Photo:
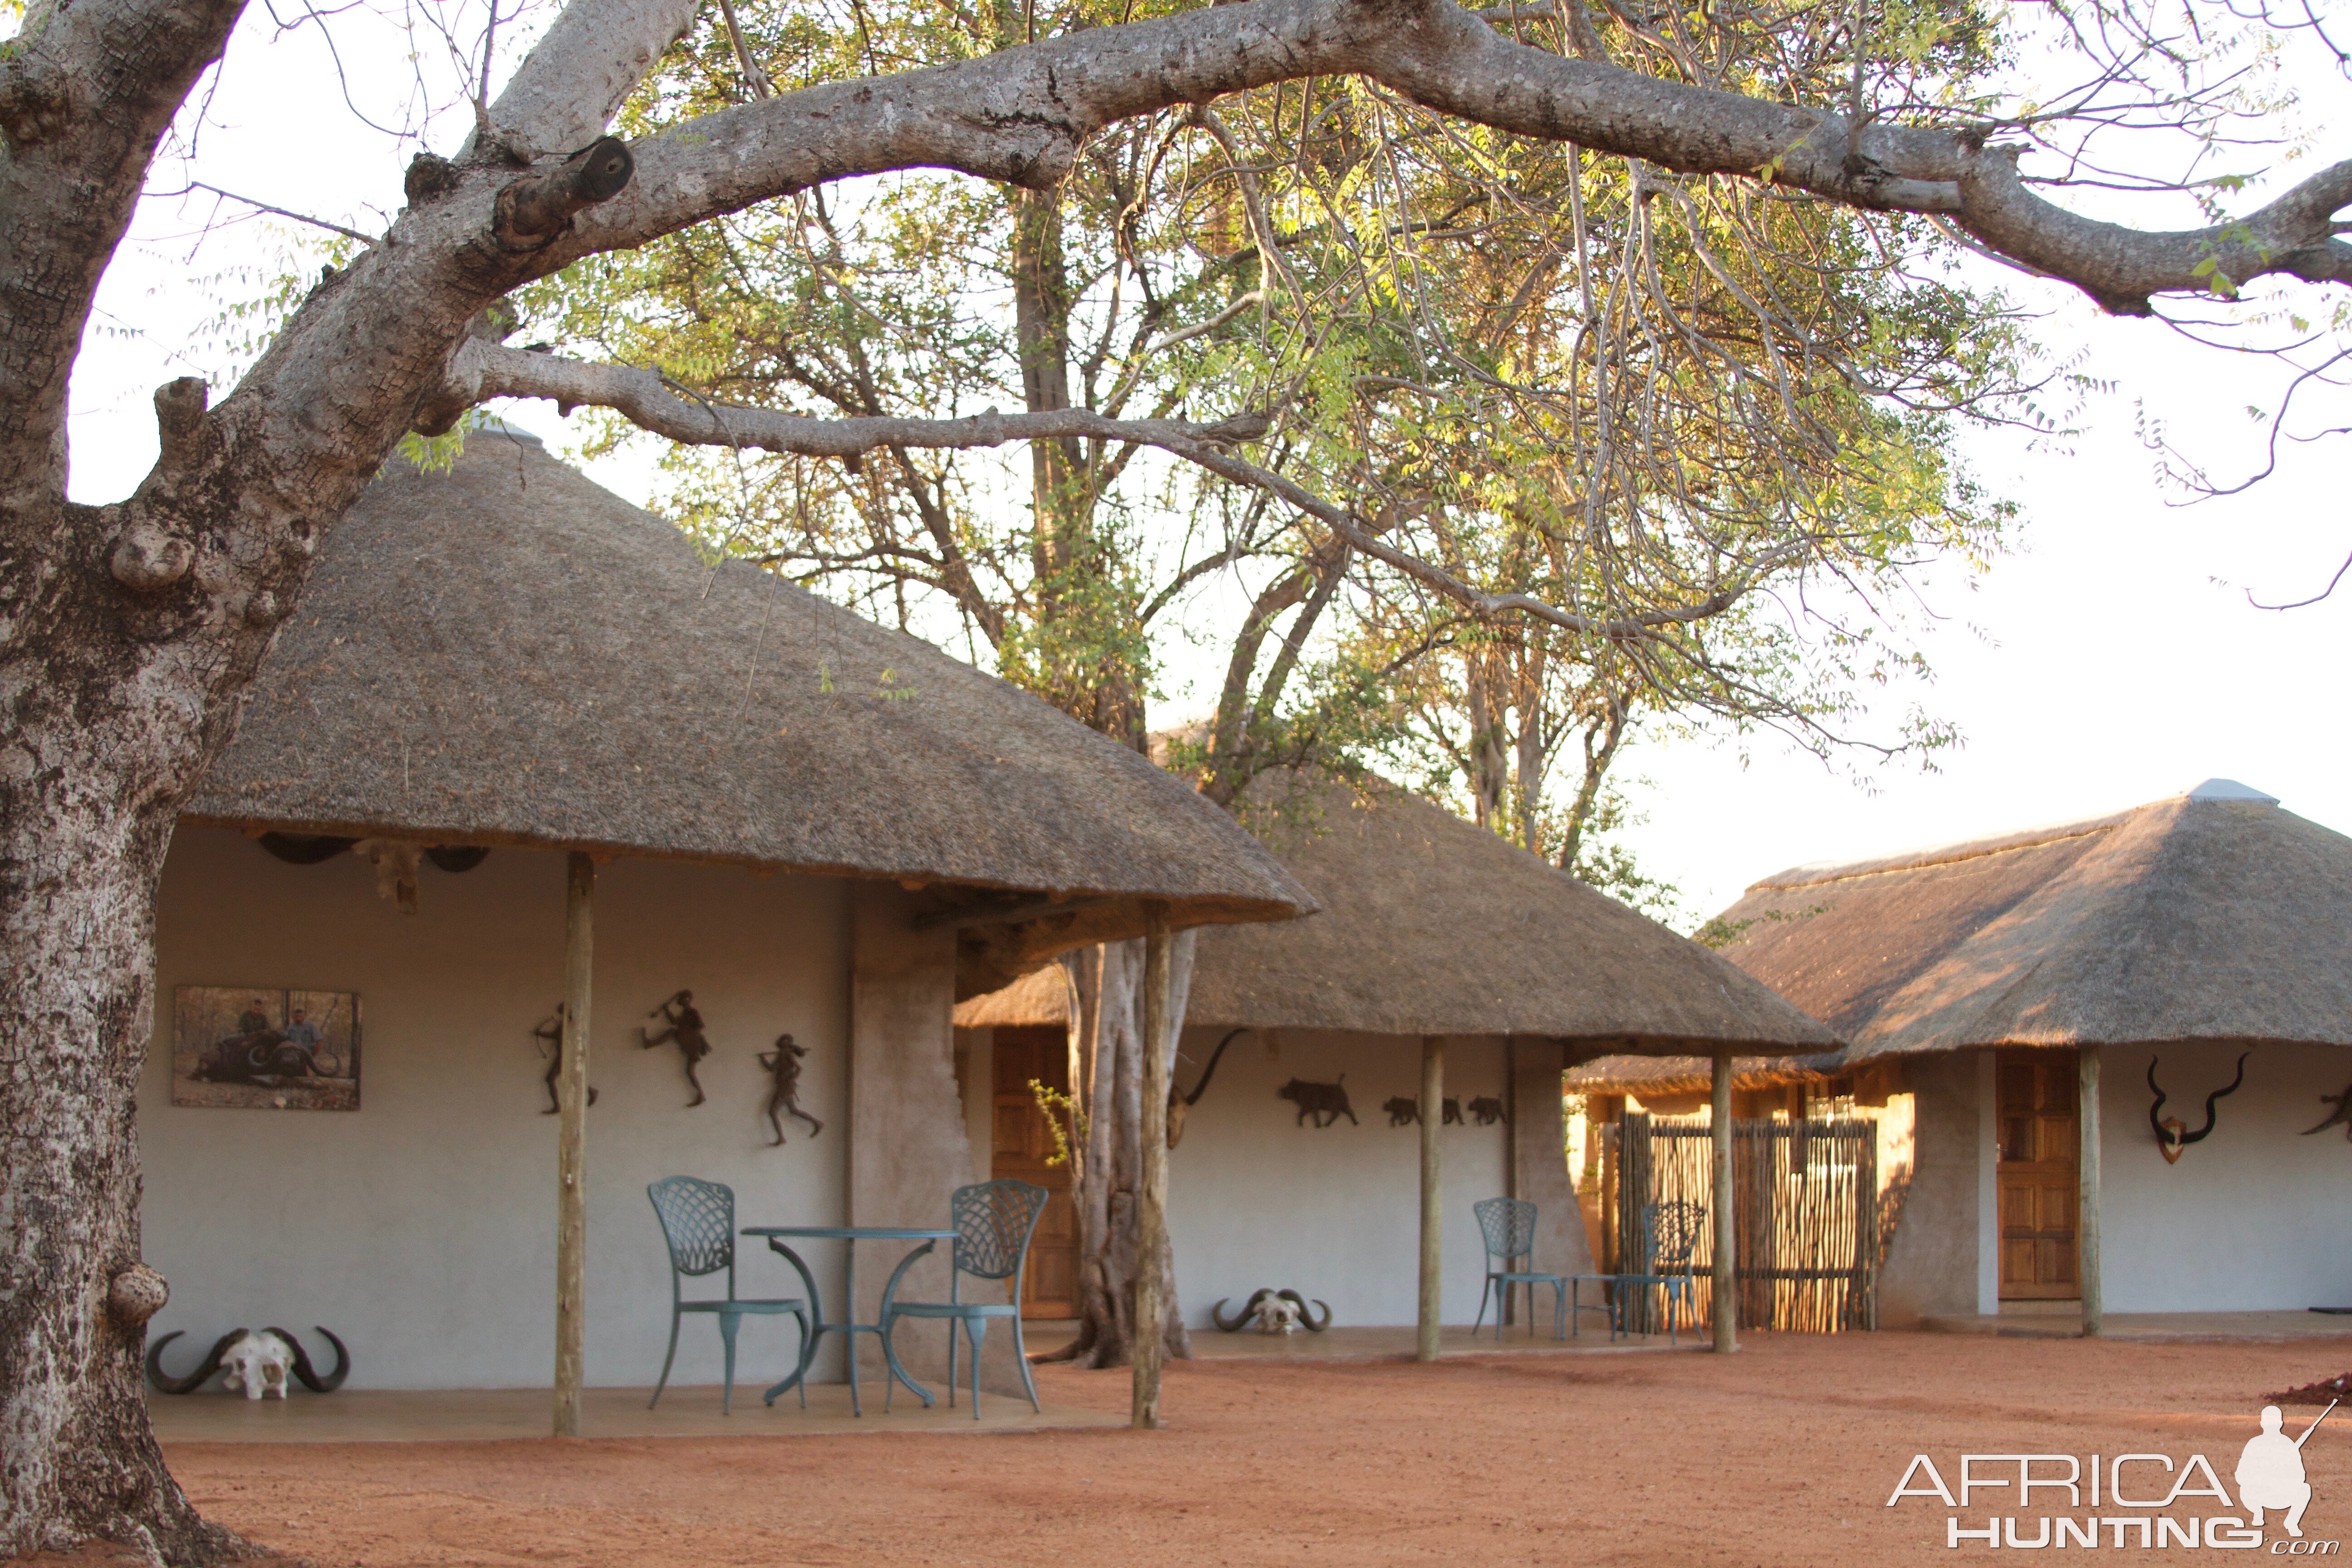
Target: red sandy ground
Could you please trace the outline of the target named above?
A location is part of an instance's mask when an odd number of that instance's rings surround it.
[[[1853,1564],[1959,1562],[1945,1542],[1945,1509],[1932,1500],[1884,1506],[1913,1454],[1927,1451],[1955,1485],[1958,1453],[2205,1453],[2227,1486],[2264,1391],[2352,1363],[2352,1342],[2166,1345],[1890,1334],[1750,1337],[1740,1353],[1456,1359],[1441,1363],[1202,1362],[1168,1369],[1165,1428],[991,1436],[897,1434],[779,1440],[698,1439],[311,1447],[176,1446],[168,1456],[178,1477],[211,1518],[320,1567],[485,1564],[572,1568],[970,1563],[1026,1568],[1290,1563]],[[2315,1497],[2304,1525],[2313,1540],[2352,1537],[2352,1421],[2328,1423],[2305,1451]],[[1041,1368],[1041,1391],[1049,1401],[1123,1409],[1129,1374]]]

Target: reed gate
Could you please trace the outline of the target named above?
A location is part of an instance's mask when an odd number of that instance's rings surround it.
[[[1777,1330],[1827,1332],[1875,1327],[1875,1271],[1879,1249],[1875,1123],[1863,1119],[1799,1121],[1738,1120],[1732,1122],[1737,1272],[1741,1323]],[[1710,1321],[1713,1259],[1712,1147],[1709,1125],[1660,1121],[1633,1112],[1618,1123],[1612,1273],[1656,1272],[1642,1217],[1646,1205],[1676,1199],[1696,1203],[1703,1216],[1692,1255],[1696,1323]],[[1638,1332],[1665,1331],[1662,1292],[1653,1288],[1628,1293],[1623,1321]]]

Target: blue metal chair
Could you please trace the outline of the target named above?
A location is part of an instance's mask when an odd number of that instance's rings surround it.
[[[1678,1344],[1676,1302],[1695,1314],[1695,1282],[1693,1256],[1706,1213],[1698,1203],[1685,1199],[1671,1199],[1645,1205],[1642,1212],[1647,1254],[1641,1271],[1614,1274],[1579,1275],[1570,1278],[1570,1317],[1580,1333],[1580,1311],[1600,1310],[1609,1314],[1612,1342],[1622,1332],[1625,1287],[1661,1288],[1664,1293],[1670,1343]],[[1582,1281],[1597,1281],[1614,1288],[1606,1300],[1587,1309],[1576,1298]]]
[[[686,1312],[715,1314],[724,1346],[726,1384],[721,1410],[730,1415],[739,1323],[745,1315],[791,1315],[801,1323],[801,1361],[809,1353],[809,1326],[803,1299],[740,1300],[736,1297],[734,1194],[729,1186],[688,1176],[674,1176],[651,1184],[646,1189],[666,1238],[672,1268],[673,1304],[667,1352],[649,1408],[656,1405],[675,1360],[680,1319]],[[683,1279],[708,1276],[722,1268],[727,1271],[728,1287],[725,1300],[687,1300],[682,1296]],[[801,1402],[805,1408],[804,1383]]]
[[[1528,1289],[1530,1336],[1534,1334],[1534,1291],[1537,1284],[1549,1284],[1555,1291],[1555,1339],[1566,1338],[1566,1278],[1552,1274],[1513,1269],[1513,1262],[1525,1258],[1530,1266],[1538,1206],[1528,1201],[1496,1196],[1473,1205],[1490,1264],[1473,1334],[1481,1327],[1489,1295],[1493,1297],[1497,1316],[1497,1340],[1502,1338],[1509,1289],[1523,1283]]]
[[[1010,1319],[1016,1357],[1033,1409],[1041,1409],[1025,1353],[1020,1311],[1026,1254],[1049,1193],[1041,1187],[1010,1178],[957,1188],[951,1198],[951,1224],[958,1233],[952,1254],[949,1302],[892,1302],[885,1308],[882,1328],[886,1346],[899,1318],[937,1319],[949,1321],[948,1395],[950,1408],[955,1402],[957,1345],[954,1328],[960,1321],[971,1344],[971,1391],[975,1421],[980,1417],[980,1363],[987,1322],[995,1318]],[[982,1279],[1012,1281],[1005,1303],[962,1302],[960,1279],[967,1274]],[[890,1391],[886,1390],[886,1413],[889,1407]]]

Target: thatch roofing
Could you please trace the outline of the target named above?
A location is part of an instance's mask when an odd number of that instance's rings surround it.
[[[2210,780],[2188,794],[2095,819],[1847,865],[1801,867],[1759,882],[1721,918],[1739,932],[1726,952],[1749,973],[1827,1022],[1852,1043],[1842,1059],[1982,1046],[2043,1046],[2205,1039],[2352,1044],[2352,839],[2281,809],[2272,798],[2226,780]]]
[[[1830,1032],[1707,949],[1679,936],[1502,839],[1396,787],[1371,780],[1360,787],[1281,773],[1262,777],[1249,794],[1250,816],[1288,868],[1323,906],[1323,913],[1277,927],[1204,931],[1200,937],[1185,1021],[1195,1026],[1307,1028],[1400,1035],[1543,1036],[1642,1052],[1730,1045],[1774,1054],[1834,1045]],[[1058,1023],[1065,1015],[1058,974],[1046,973],[958,1008],[959,1025]]]
[[[458,844],[561,847],[946,885],[931,897],[948,907],[982,889],[1003,979],[1048,951],[1141,931],[1141,899],[1167,900],[1179,923],[1280,919],[1313,906],[1288,874],[1223,813],[1169,773],[1011,686],[742,562],[709,565],[677,528],[604,490],[526,438],[478,432],[446,475],[391,463],[331,532],[309,587],[253,685],[238,734],[185,808],[192,822]]]
[[[1627,1094],[1655,1097],[1709,1092],[1712,1087],[1713,1060],[1703,1057],[1654,1057],[1619,1055],[1597,1058],[1569,1069],[1563,1079],[1566,1091],[1578,1094]],[[1831,1080],[1843,1053],[1830,1052],[1776,1058],[1742,1056],[1733,1059],[1733,1088],[1744,1092]]]

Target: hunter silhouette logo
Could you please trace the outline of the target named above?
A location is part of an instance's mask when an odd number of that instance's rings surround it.
[[[2297,1436],[2288,1436],[2280,1407],[2267,1405],[2259,1412],[2259,1432],[2245,1441],[2233,1474],[2235,1500],[2207,1456],[2193,1453],[2179,1463],[2170,1455],[2145,1452],[2112,1456],[2013,1453],[1960,1455],[1954,1484],[1948,1484],[1929,1455],[1916,1454],[1885,1506],[1893,1509],[1907,1498],[1934,1499],[1951,1510],[1946,1521],[1947,1547],[1981,1542],[1987,1548],[2098,1547],[2258,1549],[2265,1546],[2265,1516],[2274,1514],[2285,1536],[2268,1543],[2270,1555],[2336,1556],[2339,1542],[2305,1540],[2302,1522],[2314,1493],[2305,1467],[2303,1448],[2340,1402],[2333,1401]],[[2011,1509],[1972,1527],[1965,1511],[1995,1500]],[[2209,1517],[2180,1517],[2170,1510],[2195,1508],[2205,1498],[2219,1510]]]
[[[2249,1526],[2262,1528],[2265,1510],[2285,1510],[2283,1525],[2291,1538],[2302,1539],[2301,1519],[2313,1496],[2303,1464],[2302,1447],[2339,1401],[2332,1401],[2299,1436],[2289,1440],[2283,1431],[2284,1414],[2278,1405],[2265,1405],[2260,1413],[2261,1433],[2247,1441],[2233,1477],[2240,1490],[2240,1503],[2249,1511]]]

